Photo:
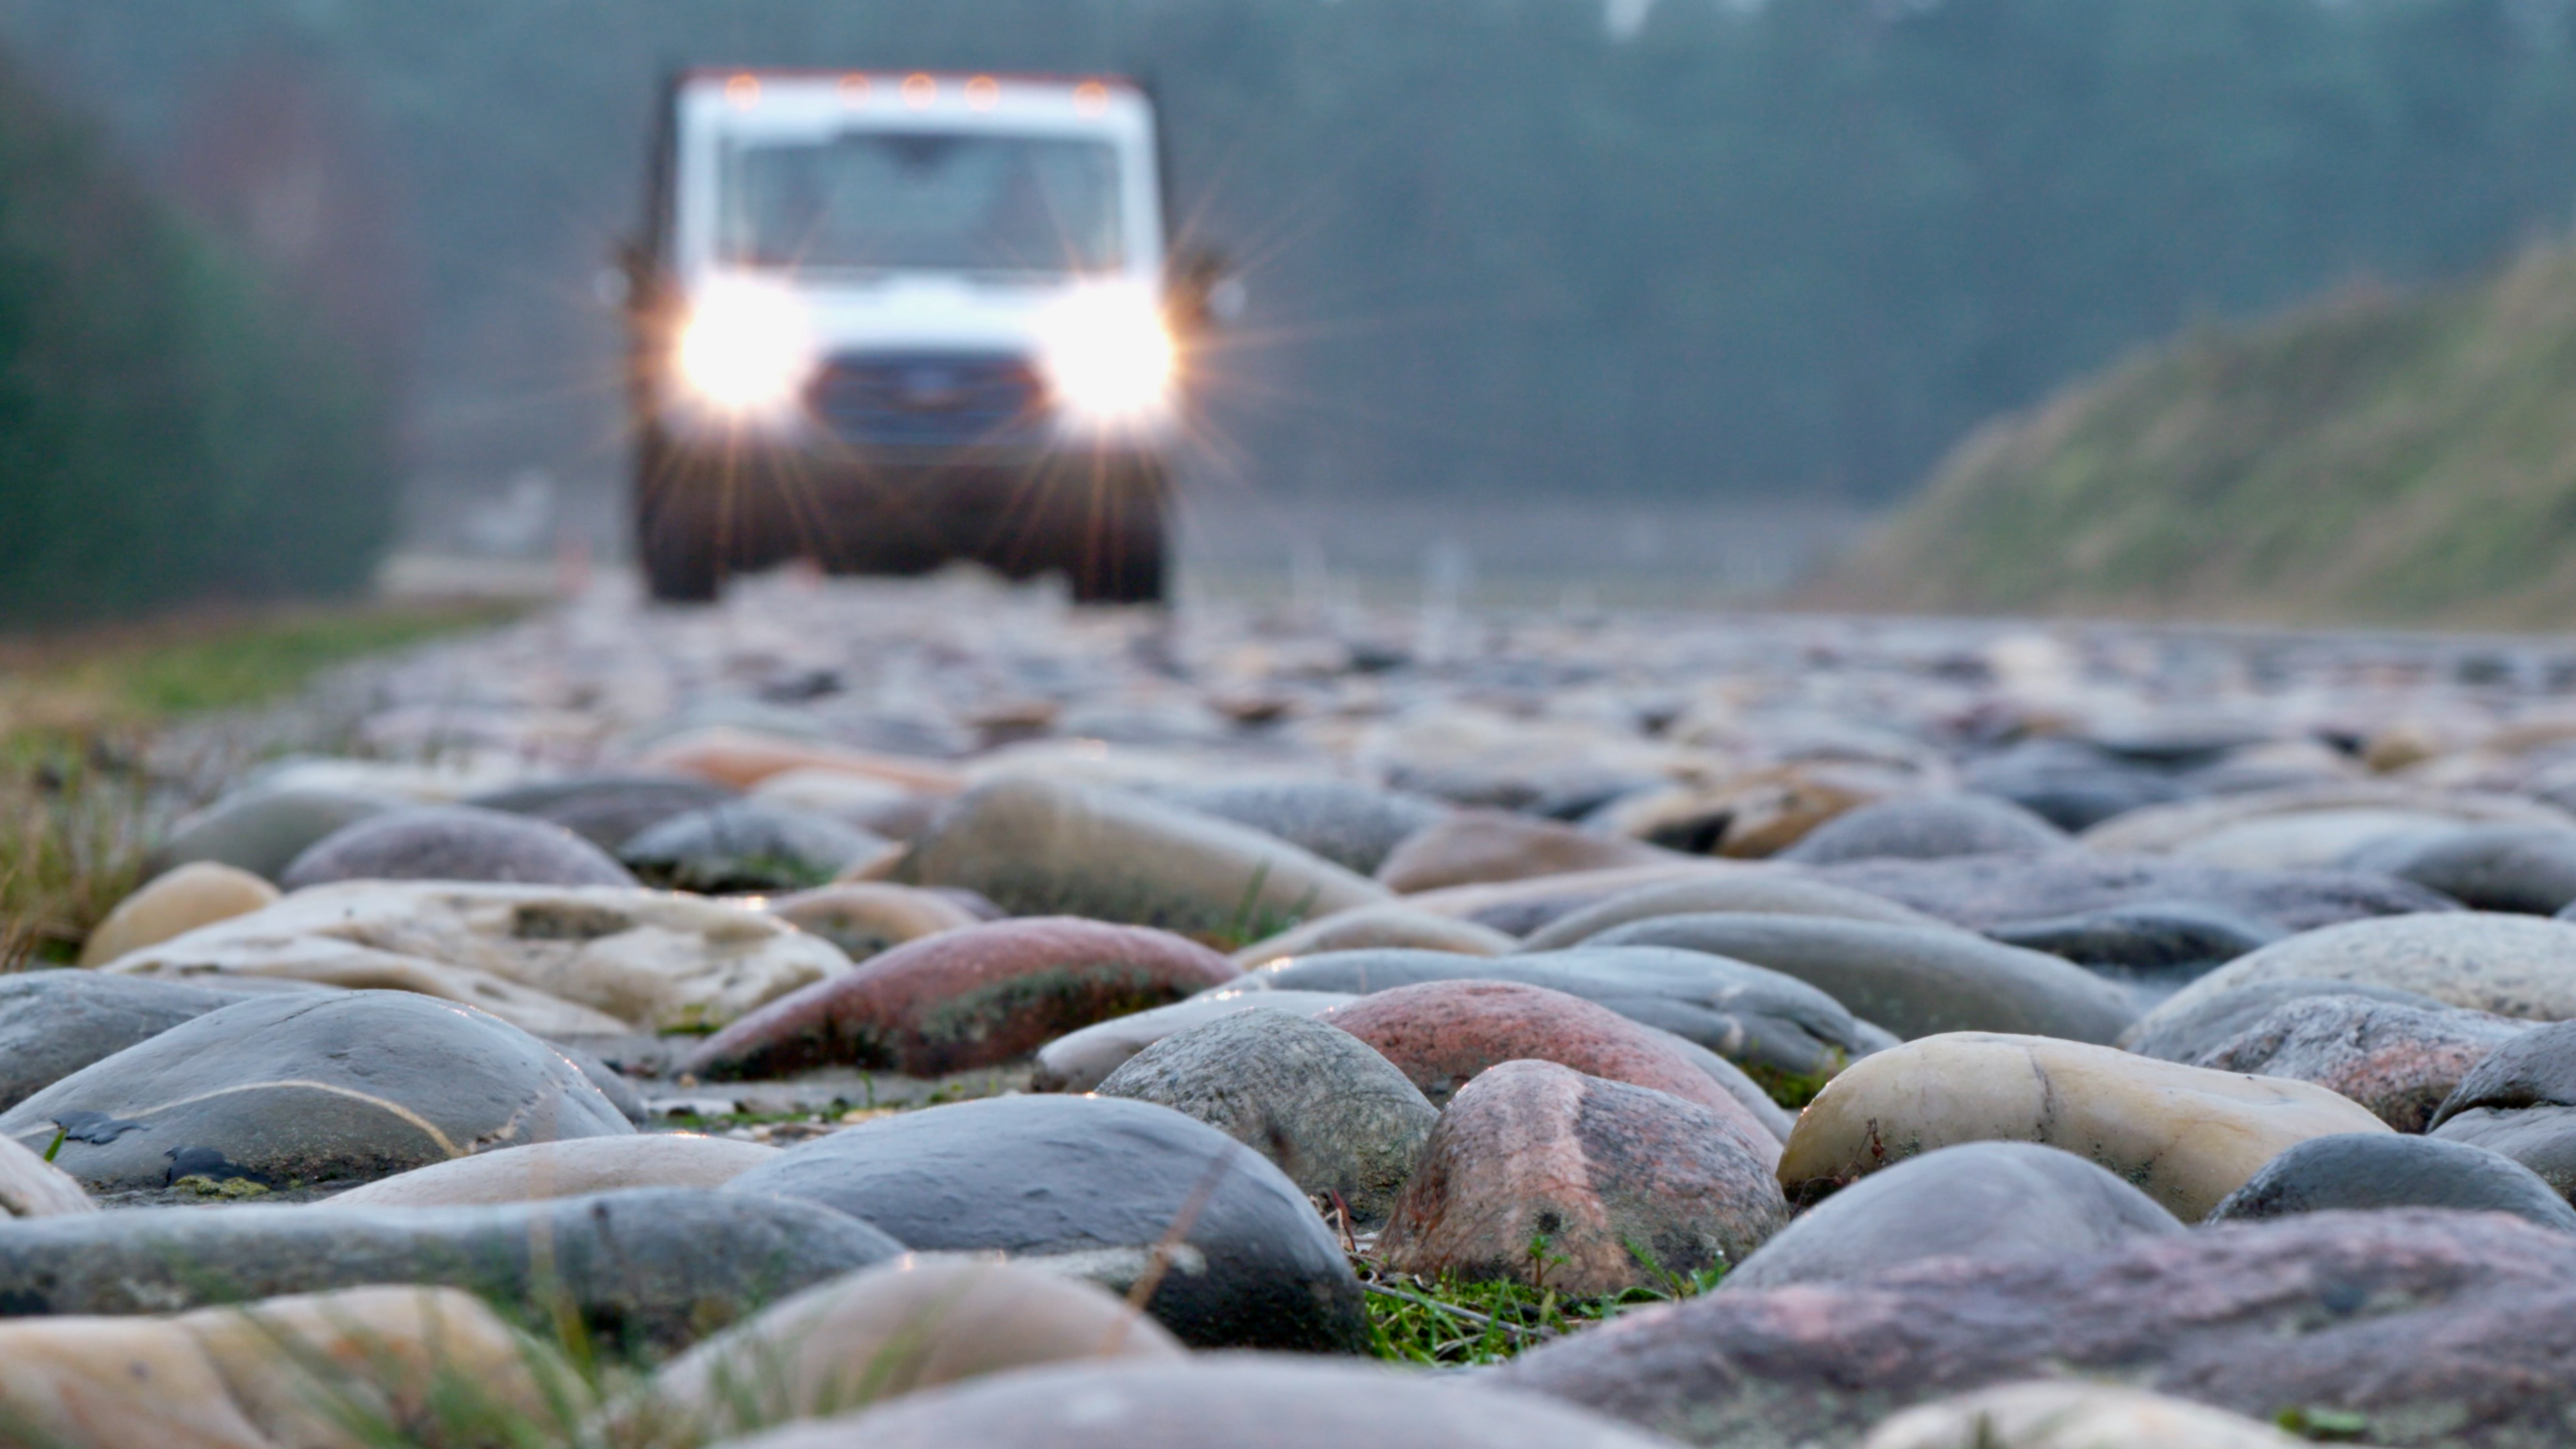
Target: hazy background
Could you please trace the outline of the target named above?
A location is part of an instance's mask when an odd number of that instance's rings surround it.
[[[354,498],[330,538],[271,543],[362,559],[389,533],[438,548],[546,553],[565,532],[618,548],[624,448],[613,379],[617,321],[593,290],[612,243],[631,225],[657,77],[691,63],[1127,71],[1158,90],[1182,229],[1236,257],[1253,305],[1211,379],[1221,449],[1198,470],[1198,547],[1298,569],[1367,555],[1492,579],[1578,558],[1596,572],[1681,568],[1772,584],[1865,513],[1906,498],[1964,435],[2157,337],[2355,287],[2467,276],[2576,220],[2576,2],[2545,0],[1515,0],[0,0],[0,96],[106,138],[95,161],[237,284],[263,329],[298,339],[236,373],[306,380],[210,407],[197,439],[313,434],[316,390],[339,389],[326,453],[239,468]],[[119,605],[69,568],[39,590],[12,564],[0,612]],[[347,570],[314,566],[218,580],[233,592],[344,586]],[[0,205],[0,250],[33,226],[24,188]]]

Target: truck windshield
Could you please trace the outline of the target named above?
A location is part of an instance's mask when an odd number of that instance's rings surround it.
[[[724,260],[739,265],[800,270],[917,269],[1056,274],[1114,269],[1122,260],[1116,154],[1109,144],[1090,140],[977,133],[849,132],[824,141],[744,142],[729,153],[718,245]]]

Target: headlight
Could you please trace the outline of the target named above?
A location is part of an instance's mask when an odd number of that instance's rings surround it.
[[[789,412],[813,367],[812,350],[802,311],[792,297],[771,289],[737,286],[710,289],[692,310],[680,334],[675,362],[677,375],[689,396],[722,414],[744,419],[773,419]]]
[[[1096,429],[1155,425],[1170,415],[1178,369],[1176,344],[1149,294],[1123,289],[1103,288],[1076,293],[1057,306],[1046,320],[1040,335],[1040,362],[1053,396],[1075,424]]]

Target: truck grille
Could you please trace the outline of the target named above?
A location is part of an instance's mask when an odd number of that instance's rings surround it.
[[[1023,441],[1034,438],[1042,422],[1043,384],[1029,361],[1015,355],[986,353],[851,354],[830,359],[810,388],[809,404],[815,417],[846,443],[871,446],[950,447]]]

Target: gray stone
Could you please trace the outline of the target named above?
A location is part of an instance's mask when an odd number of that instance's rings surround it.
[[[2366,917],[2459,909],[2448,897],[2394,877],[2338,870],[2249,870],[2155,857],[2117,857],[2074,849],[2033,856],[1972,856],[1930,861],[1866,860],[1814,868],[1820,879],[1890,899],[1959,925],[1979,930],[2012,921],[2081,913],[2149,902],[2193,902],[2295,932]]]
[[[536,818],[565,827],[611,853],[641,832],[677,815],[716,806],[738,797],[735,791],[704,780],[680,776],[632,775],[587,775],[496,791],[469,799],[467,804]]]
[[[1609,930],[1638,921],[1676,915],[1728,912],[1825,916],[1897,924],[1933,925],[1937,919],[1889,900],[1782,871],[1749,871],[1708,875],[1637,887],[1557,918],[1531,934],[1521,946],[1526,953],[1573,947]]]
[[[0,1315],[130,1315],[363,1285],[414,1284],[469,1289],[551,1337],[557,1305],[568,1305],[603,1351],[669,1352],[812,1283],[895,1257],[902,1246],[860,1220],[802,1201],[683,1188],[659,1188],[478,1207],[435,1208],[301,1207],[160,1208],[0,1223]]]
[[[1407,837],[1445,817],[1448,807],[1423,797],[1338,781],[1301,780],[1173,787],[1151,792],[1173,804],[1271,834],[1360,875],[1373,875],[1391,851]]]
[[[1296,1186],[1269,1161],[1208,1124],[1162,1106],[1113,1098],[1030,1095],[959,1103],[884,1118],[789,1149],[776,1161],[733,1180],[726,1192],[811,1199],[866,1220],[919,1251],[1002,1251],[1018,1256],[1083,1259],[1079,1270],[1119,1292],[1159,1272],[1146,1309],[1186,1344],[1356,1352],[1368,1342],[1360,1288],[1335,1237]],[[1179,1242],[1165,1255],[1154,1251],[1178,1228]]]
[[[1319,1449],[1323,1446],[1391,1445],[1411,1449],[1656,1449],[1670,1442],[1547,1398],[1498,1391],[1484,1384],[1377,1367],[1337,1366],[1302,1359],[1236,1355],[1169,1366],[1086,1365],[1032,1369],[902,1398],[861,1415],[796,1423],[755,1438],[733,1441],[729,1449],[1140,1449]]]
[[[2344,996],[2434,1010],[2454,1009],[2426,995],[2397,988],[2314,978],[2286,977],[2261,981],[2202,996],[2181,1005],[2162,1004],[2122,1033],[2116,1044],[2138,1054],[2178,1062],[2192,1062],[2249,1028],[2282,1004],[2312,996]]]
[[[208,809],[180,822],[169,838],[148,856],[143,874],[155,878],[181,863],[209,861],[239,868],[274,882],[300,854],[326,837],[367,818],[403,807],[407,802],[391,797],[307,788],[253,790],[223,798]]]
[[[1820,825],[1773,858],[1796,864],[1818,865],[1872,858],[1936,859],[1977,854],[2035,852],[2069,847],[2073,837],[2050,821],[2020,806],[1989,794],[1905,796],[1861,806]]]
[[[2303,932],[2232,962],[2193,983],[2158,1009],[2158,1015],[2186,1009],[2209,996],[2257,981],[2288,977],[2341,980],[2416,991],[2453,1006],[2529,1020],[2552,1021],[2576,1017],[2576,924],[2518,915],[2462,912],[2355,921]]]
[[[1142,1050],[1173,1035],[1244,1010],[1260,1008],[1311,1017],[1357,998],[1347,993],[1257,989],[1228,986],[1175,1003],[1104,1021],[1058,1037],[1038,1051],[1033,1083],[1035,1090],[1074,1093],[1093,1091],[1117,1069]]]
[[[1801,916],[1718,913],[1639,921],[1594,938],[1594,946],[1656,946],[1699,951],[1763,966],[1808,982],[1857,1014],[1907,1039],[1961,1030],[2003,1031],[2106,1044],[2134,1019],[2135,1011],[2121,989],[2059,958],[1996,943],[1964,931]]]
[[[456,805],[394,810],[357,822],[323,839],[295,858],[278,880],[288,891],[352,880],[415,880],[570,886],[634,886],[637,881],[603,850],[560,826],[503,812]]]
[[[2465,1076],[2432,1118],[2432,1137],[2483,1147],[2503,1154],[2535,1172],[2563,1196],[2576,1201],[2576,1021],[2540,1026],[2495,1049]]]
[[[2412,1207],[2507,1212],[2560,1231],[2576,1233],[2576,1210],[2547,1182],[2522,1164],[2491,1150],[2455,1141],[2407,1135],[2366,1133],[2320,1137],[2297,1144],[2277,1156],[2208,1214],[2207,1222],[2257,1220],[2318,1211]]]
[[[526,1033],[472,1009],[403,992],[288,993],[241,1001],[180,1024],[66,1077],[0,1115],[0,1133],[41,1151],[64,1132],[55,1163],[96,1193],[164,1189],[189,1176],[270,1186],[372,1179],[501,1145],[632,1132],[634,1127],[565,1057]]]
[[[2185,1227],[2170,1211],[2101,1166],[2060,1148],[2025,1142],[1988,1141],[1959,1144],[1910,1158],[1842,1189],[1796,1218],[1724,1279],[1720,1291],[1773,1288],[1802,1283],[1862,1282],[1897,1267],[1940,1256],[2033,1257],[2098,1250],[2144,1236],[2181,1233]]]
[[[83,970],[44,970],[0,976],[0,1112],[90,1064],[209,1012],[248,999],[244,994],[189,984],[101,974]]]
[[[2086,967],[2130,979],[2182,983],[2235,958],[2280,940],[2287,934],[2281,928],[2220,909],[2189,902],[2144,902],[2083,913],[2005,922],[1988,927],[1983,934],[2009,945],[2056,955]]]
[[[893,849],[891,842],[823,813],[752,801],[734,801],[669,817],[628,839],[618,850],[619,858],[643,880],[656,885],[705,893],[801,889],[822,885],[854,863]]]
[[[2400,1133],[2422,1133],[2464,1076],[2495,1050],[2534,1029],[2524,1022],[2444,1006],[2421,1006],[2350,996],[2320,995],[2294,998],[2279,1005],[2235,1035],[2182,1061],[2214,1069],[2291,1078],[2316,1084],[2358,1102]]]
[[[1858,1020],[1830,995],[1783,973],[1695,951],[1587,946],[1567,951],[1500,958],[1477,958],[1427,951],[1365,951],[1319,954],[1246,974],[1235,986],[1364,994],[1432,981],[1499,980],[1544,987],[1595,1002],[1630,1019],[1673,1033],[1739,1065],[1776,1092],[1783,1078],[1817,1084],[1855,1058],[1890,1043],[1885,1034]]]
[[[1963,778],[1971,788],[2017,805],[2066,830],[2077,831],[2131,810],[2180,798],[2186,788],[2164,771],[2131,761],[2093,744],[2066,739],[2031,740],[1971,765]]]
[[[2576,901],[2576,830],[2549,826],[2489,824],[2398,837],[2363,849],[2345,860],[2347,867],[2399,876],[2458,900],[2476,910],[2552,915]]]
[[[1352,1034],[1291,1012],[1245,1008],[1149,1045],[1099,1084],[1098,1095],[1157,1103],[1203,1121],[1268,1157],[1306,1195],[1336,1195],[1358,1226],[1382,1224],[1440,1114],[1393,1064]]]

